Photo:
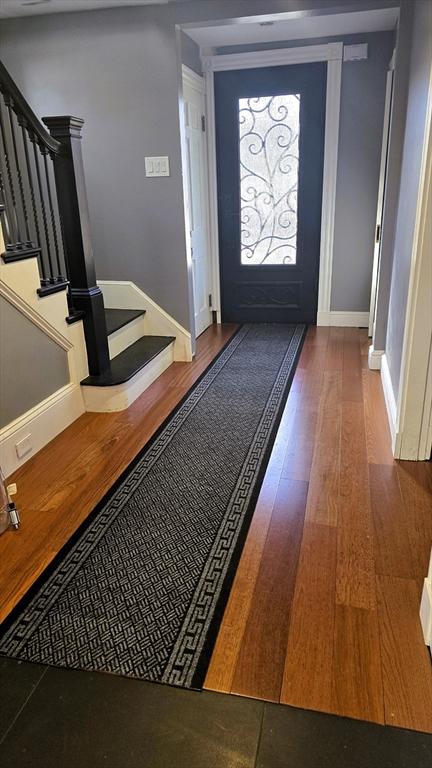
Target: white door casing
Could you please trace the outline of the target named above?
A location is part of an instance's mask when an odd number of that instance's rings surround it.
[[[197,337],[212,323],[212,313],[209,299],[211,292],[209,240],[209,227],[207,165],[205,130],[205,99],[204,80],[186,67],[182,66],[186,150],[186,172],[189,203],[188,207],[193,279],[195,331]]]
[[[376,227],[376,233],[373,260],[369,323],[368,336],[372,337],[374,327],[377,290],[377,285],[379,270],[381,239],[381,232],[385,187],[389,134],[391,108],[393,85],[393,69],[389,69],[387,73],[384,113],[383,124],[383,134],[381,154],[379,182],[377,206]]]
[[[218,323],[221,318],[219,262],[218,222],[216,159],[214,84],[214,71],[256,68],[323,61],[327,63],[326,109],[321,230],[317,325],[329,325],[331,316],[330,310],[336,190],[340,111],[340,100],[343,46],[343,42],[313,45],[295,48],[278,49],[221,55],[203,57],[203,69],[205,73],[207,108],[207,145],[209,184],[210,216],[209,221],[211,263],[212,267],[213,307],[217,312]]]
[[[410,460],[427,460],[431,458],[432,444],[432,261],[432,229],[430,225],[432,217],[432,65],[431,63],[429,82],[429,93],[423,147],[423,151],[412,252],[401,366],[401,372],[395,422],[395,438],[393,448],[395,458]]]

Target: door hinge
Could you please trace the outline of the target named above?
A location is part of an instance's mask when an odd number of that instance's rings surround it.
[[[381,226],[379,223],[376,227],[376,242],[377,244],[380,240],[381,230]]]
[[[206,130],[206,120],[205,115],[202,115],[201,118],[201,127],[203,132],[207,131]]]
[[[208,298],[209,304],[209,308],[212,308],[212,294],[210,293]]]

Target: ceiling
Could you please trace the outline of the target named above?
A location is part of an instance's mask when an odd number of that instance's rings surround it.
[[[279,14],[279,20],[263,23],[256,20],[250,21],[244,18],[238,23],[233,23],[203,26],[184,27],[184,31],[202,48],[227,46],[256,43],[312,38],[390,30],[395,28],[399,13],[398,8],[394,7],[347,13],[336,13],[328,15],[318,15],[290,18],[285,18],[291,14]]]
[[[85,11],[108,8],[146,5],[165,4],[170,0],[0,0],[0,18],[16,17],[23,16],[65,12]]]

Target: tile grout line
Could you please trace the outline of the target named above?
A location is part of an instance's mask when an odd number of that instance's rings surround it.
[[[32,688],[30,692],[26,698],[8,727],[3,734],[0,739],[0,745],[2,745],[10,731],[12,730],[21,714],[38,687],[40,683],[46,674],[49,668],[50,667],[46,666],[43,671],[36,683]]]
[[[260,725],[255,756],[253,766],[253,768],[257,768],[257,762],[262,739],[263,723],[264,722],[265,710],[267,704],[264,700],[262,703],[262,712]]]

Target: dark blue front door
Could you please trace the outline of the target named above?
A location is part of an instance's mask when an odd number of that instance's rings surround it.
[[[315,63],[215,73],[215,86],[219,232],[222,308],[222,320],[229,321],[316,322],[319,264],[326,84],[326,63]]]

